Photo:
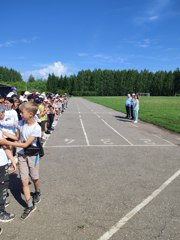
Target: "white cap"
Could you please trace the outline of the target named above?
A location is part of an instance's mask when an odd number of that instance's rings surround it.
[[[25,95],[29,95],[32,94],[28,91],[25,91],[24,94]]]

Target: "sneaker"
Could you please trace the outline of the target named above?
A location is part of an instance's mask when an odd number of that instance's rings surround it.
[[[33,207],[29,207],[25,208],[23,214],[21,215],[21,219],[25,220],[27,218],[31,215],[30,214],[36,210],[36,206],[31,206]]]
[[[0,211],[0,222],[5,222],[3,223],[8,222],[9,222],[13,220],[15,217],[15,215],[13,214],[7,213],[6,211],[2,211],[1,213]]]
[[[11,201],[6,200],[5,204],[5,208],[9,206],[10,202]]]
[[[47,134],[51,134],[51,131],[48,130],[44,132]]]
[[[0,236],[2,234],[3,230],[4,229],[0,228]]]
[[[139,121],[134,121],[134,123],[137,123]]]
[[[47,141],[43,138],[41,138],[41,143],[45,143]]]
[[[37,204],[41,201],[40,194],[41,196],[40,192],[35,192],[33,195],[33,200],[34,204]]]

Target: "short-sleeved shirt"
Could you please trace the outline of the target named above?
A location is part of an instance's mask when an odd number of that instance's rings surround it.
[[[29,139],[32,136],[38,138],[36,137],[41,137],[41,129],[40,125],[36,122],[34,124],[30,125],[27,124],[25,120],[21,120],[20,122],[19,120],[18,127],[20,131],[20,141],[22,142],[26,142],[28,138]],[[18,153],[23,154],[24,154],[24,152],[23,148],[19,148],[17,149]],[[35,139],[32,144],[32,145],[37,146],[36,141],[37,143],[36,139]]]
[[[1,145],[0,147],[0,166],[4,166],[8,164],[8,159],[4,150]],[[2,134],[3,136],[1,129],[0,131],[0,139],[2,138]]]
[[[47,116],[46,113],[42,116],[41,117],[41,121],[46,121],[47,120]],[[45,110],[45,106],[44,105],[40,105],[39,108],[39,110],[40,112]]]

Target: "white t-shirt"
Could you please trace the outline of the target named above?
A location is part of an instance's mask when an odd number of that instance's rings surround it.
[[[12,95],[16,94],[12,91],[13,92],[9,92],[6,97],[12,97]]]
[[[0,120],[0,129],[5,131],[14,135],[16,134],[17,129],[14,125],[13,127],[14,121],[14,120],[10,118],[6,118],[5,120],[5,118],[2,120]]]
[[[25,120],[20,120],[18,124],[18,127],[20,131],[20,141],[22,142],[26,142],[28,138],[32,136],[37,137],[41,137],[41,129],[40,125],[36,122],[32,125],[28,125]],[[24,152],[23,148],[17,148],[17,152],[21,154],[24,154]],[[35,139],[32,144],[32,145],[37,146],[36,143],[36,139]]]
[[[5,152],[3,148],[1,146],[0,151],[0,166],[4,166],[4,165],[8,164],[8,159]],[[4,138],[2,136],[2,132],[0,129],[0,139]]]
[[[9,110],[6,110],[5,113],[5,118],[9,118],[14,119],[14,121],[18,122],[18,117],[17,112],[13,109]]]

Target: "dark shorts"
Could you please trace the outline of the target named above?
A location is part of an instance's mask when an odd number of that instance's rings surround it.
[[[47,120],[45,121],[41,121],[40,125],[41,127],[41,131],[44,132],[46,131],[46,126]]]

